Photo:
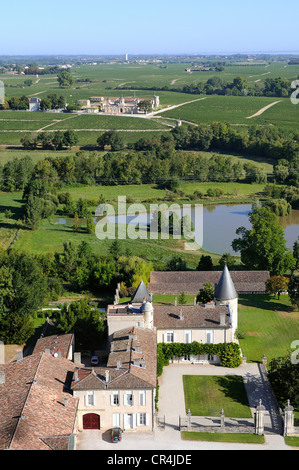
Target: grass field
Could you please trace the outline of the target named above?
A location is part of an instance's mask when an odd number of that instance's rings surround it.
[[[182,431],[182,440],[201,441],[226,442],[227,443],[239,443],[260,444],[264,444],[265,440],[264,435],[259,435],[243,433],[226,434],[224,433],[210,433],[194,432]]]
[[[222,408],[226,416],[232,418],[251,418],[252,416],[242,376],[199,376],[185,375],[183,378],[186,414],[189,408],[193,416],[219,416]]]
[[[298,340],[299,334],[299,312],[295,311],[289,300],[287,295],[282,295],[279,301],[272,296],[264,295],[241,295],[239,299],[239,326],[240,331],[247,333],[247,338],[239,340],[243,355],[247,357],[247,362],[252,362],[261,361],[261,357],[265,354],[269,361],[275,357],[286,355],[290,348],[293,341]]]
[[[71,71],[75,80],[90,79],[89,83],[76,82],[69,90],[59,88],[56,76],[18,76],[0,75],[0,79],[6,85],[5,90],[7,98],[24,95],[44,98],[50,93],[64,96],[67,103],[75,103],[80,99],[87,99],[93,96],[127,96],[152,97],[155,93],[159,95],[162,107],[173,106],[197,99],[199,95],[193,95],[171,90],[179,90],[186,84],[205,82],[210,78],[216,76],[226,81],[232,81],[237,75],[246,78],[251,86],[262,82],[267,78],[274,78],[282,76],[291,80],[296,79],[299,73],[299,66],[288,66],[286,61],[240,66],[226,66],[223,72],[204,72],[188,73],[184,71],[191,64],[167,64],[166,66],[158,64],[102,64],[94,66],[83,65],[73,67]],[[133,142],[142,136],[137,131],[168,129],[162,122],[158,123],[152,120],[126,118],[126,123],[121,117],[101,116],[81,116],[74,118],[64,114],[50,113],[5,112],[0,110],[0,145],[18,145],[23,131],[37,131],[47,126],[45,130],[76,129],[79,139],[79,145],[96,145],[96,136],[93,132],[87,133],[86,129],[123,129],[130,132],[124,134],[125,142]],[[260,116],[249,120],[245,118],[254,114],[265,106],[281,99],[260,97],[236,97],[209,95],[205,100],[183,106],[160,115],[164,118],[179,118],[199,124],[219,121],[237,125],[277,125],[289,130],[296,130],[298,126],[298,107],[292,105],[290,100],[286,98]],[[32,86],[16,88],[16,85],[22,85],[27,78],[34,80]],[[151,87],[153,90],[137,90],[142,87]],[[116,89],[124,86],[132,88],[127,90]],[[167,86],[168,90],[161,91],[158,89]]]

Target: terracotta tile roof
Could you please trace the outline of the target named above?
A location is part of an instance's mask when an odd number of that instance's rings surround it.
[[[26,357],[20,361],[0,366],[5,373],[5,384],[0,385],[0,449],[21,450],[48,450],[52,448],[67,449],[68,440],[74,429],[78,400],[71,395],[65,387],[69,377],[69,371],[75,370],[75,365],[66,359],[54,357],[50,354],[42,353]],[[67,398],[67,407],[64,405]]]
[[[150,277],[150,282],[147,287],[148,291],[154,294],[179,294],[183,291],[187,294],[197,294],[202,287],[204,283],[208,282],[214,285],[218,283],[221,277],[222,271],[193,271],[161,272],[151,272]],[[265,292],[265,282],[270,277],[268,271],[230,271],[231,278],[238,293]]]
[[[72,388],[73,390],[106,389],[133,389],[156,388],[156,352],[157,348],[156,331],[147,329],[135,328],[136,337],[129,339],[131,328],[127,328],[114,333],[111,342],[111,349],[106,367],[97,367],[93,369],[77,369],[76,374],[74,374]],[[109,380],[106,384],[106,373],[109,372]],[[141,361],[142,367],[140,366]]]
[[[34,354],[44,352],[47,350],[50,350],[50,352],[53,356],[55,353],[60,353],[61,357],[67,358],[71,347],[74,342],[74,334],[66,334],[62,335],[56,335],[48,336],[38,339],[33,352]]]
[[[170,328],[173,329],[214,328],[223,328],[220,324],[220,314],[226,314],[226,328],[230,328],[229,321],[229,316],[228,307],[225,305],[219,305],[212,307],[206,307],[199,305],[194,306],[192,305],[183,305],[179,306],[169,305],[156,305],[154,308],[154,324],[157,329],[166,329]],[[182,319],[180,319],[180,315],[182,312]]]

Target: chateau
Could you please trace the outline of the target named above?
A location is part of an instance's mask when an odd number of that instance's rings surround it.
[[[147,101],[151,104],[152,108],[157,108],[160,104],[159,96],[155,96],[152,98],[126,97],[112,97],[94,96],[87,100],[82,100],[78,101],[78,104],[82,104],[84,105],[82,109],[84,109],[89,113],[95,113],[102,112],[106,114],[114,115],[131,114],[135,114],[144,113],[140,111],[139,104],[142,102]]]

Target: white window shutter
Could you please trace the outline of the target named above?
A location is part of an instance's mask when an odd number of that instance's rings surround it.
[[[135,412],[133,415],[133,429],[137,428],[136,427],[136,419],[137,417]]]
[[[146,413],[146,426],[150,425],[149,424],[149,415],[150,414]]]
[[[128,405],[127,393],[125,391],[124,398],[124,404],[125,406]]]
[[[177,342],[177,336],[175,332],[173,334],[173,341],[176,342]]]
[[[110,397],[110,403],[112,407],[114,404],[114,394],[111,394]]]
[[[166,335],[162,334],[162,341],[164,344],[165,340],[165,336]]]
[[[140,413],[137,413],[137,426],[140,426]]]

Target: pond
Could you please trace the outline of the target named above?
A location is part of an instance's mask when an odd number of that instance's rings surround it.
[[[207,205],[203,206],[203,241],[202,248],[208,252],[222,254],[228,252],[235,255],[240,254],[233,252],[231,245],[233,239],[237,237],[236,232],[237,228],[243,226],[250,230],[251,225],[247,216],[251,210],[251,204],[219,204],[217,205]],[[299,210],[293,210],[291,215],[279,218],[280,225],[284,229],[287,247],[293,249],[294,242],[299,238]],[[123,215],[115,218],[115,223],[129,223],[133,225],[140,224],[149,224],[149,214],[145,213],[141,213],[137,216],[127,216],[126,220]],[[72,219],[57,218],[53,223],[60,224],[73,223]],[[195,219],[198,220],[191,211],[191,218],[195,226]],[[113,221],[113,217],[106,217],[109,222]],[[93,223],[97,223],[98,220],[96,216]]]
[[[231,243],[234,238],[237,238],[236,231],[238,227],[243,226],[248,229],[252,227],[247,216],[251,210],[251,204],[239,205],[228,205],[222,204],[220,205],[212,205],[204,206],[203,223],[203,248],[208,252],[221,254],[227,252],[232,254],[236,254],[231,247]],[[299,210],[293,210],[291,215],[279,218],[280,225],[284,230],[287,247],[292,249],[295,241],[299,238]]]

